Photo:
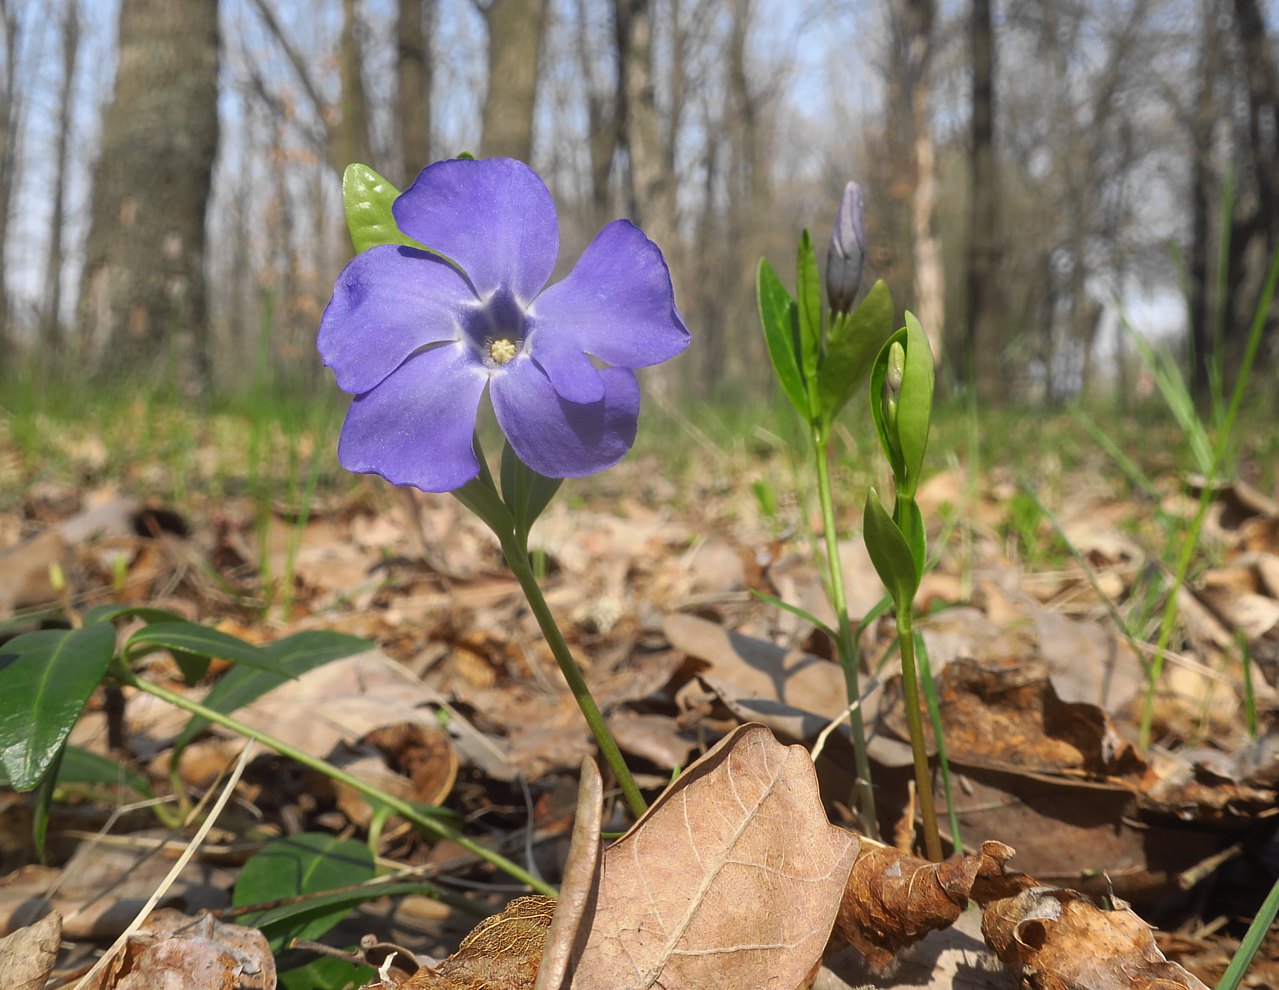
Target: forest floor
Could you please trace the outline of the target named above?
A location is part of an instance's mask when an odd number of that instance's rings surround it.
[[[949,757],[954,820],[942,829],[948,852],[965,851],[971,866],[955,914],[981,896],[973,878],[1019,870],[1046,887],[1080,891],[1108,908],[1123,900],[1154,927],[1158,949],[1210,985],[1217,981],[1279,871],[1279,494],[1274,425],[1245,425],[1229,481],[1213,484],[1185,582],[1173,578],[1204,489],[1178,430],[1164,421],[1104,417],[1126,468],[1069,415],[994,413],[974,421],[942,411],[919,499],[936,563],[916,597]],[[579,800],[580,766],[595,746],[492,536],[450,496],[428,496],[340,472],[334,454],[338,411],[297,406],[197,415],[176,402],[136,400],[99,415],[0,410],[0,641],[109,603],[157,607],[261,645],[304,631],[327,630],[367,639],[373,648],[321,665],[237,710],[235,717],[414,802],[441,807],[460,831],[559,885]],[[615,470],[564,486],[531,538],[549,603],[649,800],[726,736],[772,761],[771,736],[811,752],[824,816],[856,829],[843,677],[821,628],[760,596],[774,596],[833,625],[816,560],[820,531],[802,451],[761,412],[702,411],[695,418],[642,421],[639,448]],[[285,948],[288,935],[348,948],[366,935],[429,960],[454,952],[481,912],[499,910],[521,887],[449,841],[433,842],[349,789],[268,752],[248,761],[233,797],[163,900],[183,922],[211,910],[225,947],[236,920],[259,922],[285,987],[379,985],[371,970]],[[94,694],[70,741],[120,767],[114,780],[88,758],[66,761],[53,801],[45,863],[32,838],[36,796],[0,788],[0,932],[23,931],[53,906],[63,923],[47,986],[72,985],[160,885],[196,830],[173,814],[219,792],[246,741],[214,727],[189,745],[176,772],[169,762],[188,715],[128,688],[120,715],[106,691]],[[890,852],[921,849],[891,616],[861,630],[878,831]],[[815,986],[1014,986],[971,930],[949,943],[939,931],[913,947],[890,979],[866,973],[852,950],[830,956]],[[887,490],[868,436],[840,434],[835,465],[845,579],[854,623],[884,596],[858,534],[867,483]],[[166,652],[139,660],[140,677],[201,699],[228,668],[217,661],[194,687]],[[284,843],[315,880],[264,879],[257,853]],[[424,964],[416,981],[384,965],[384,986],[532,986],[513,976],[431,983]],[[1279,987],[1279,935],[1270,934],[1244,985]],[[279,914],[287,896],[356,886],[362,896]],[[1146,690],[1171,587],[1178,605],[1160,678]],[[606,780],[603,829],[622,831],[630,820]],[[845,939],[882,964],[898,946],[884,935],[868,949],[845,931]],[[370,876],[417,884],[414,893],[377,897]],[[105,974],[95,986],[129,987],[127,966]],[[1137,745],[1145,705],[1152,705],[1152,745]],[[764,723],[770,743],[738,731],[743,723]],[[847,842],[820,832],[793,843]],[[947,797],[939,775],[936,798],[944,820]]]

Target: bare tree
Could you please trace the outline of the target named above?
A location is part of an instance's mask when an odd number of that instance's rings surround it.
[[[49,238],[46,255],[44,296],[42,310],[45,346],[52,364],[64,348],[61,319],[65,202],[70,138],[72,129],[74,84],[81,39],[82,18],[79,0],[66,0],[61,25],[61,61],[62,75],[60,91]]]
[[[430,53],[430,36],[426,22],[434,23],[434,0],[399,0],[396,32],[397,48],[397,95],[401,156],[399,180],[407,184],[430,160],[430,150],[432,61]]]
[[[975,388],[982,399],[998,398],[1001,378],[998,367],[999,308],[997,299],[1001,249],[1001,232],[999,222],[999,195],[994,144],[995,100],[995,41],[990,0],[971,0],[969,34],[972,75],[972,105],[969,154],[970,176],[970,201],[967,258],[967,285],[964,375],[969,388]]]
[[[0,59],[4,60],[0,79],[0,346],[8,351],[7,338],[11,314],[7,286],[7,270],[4,256],[8,241],[8,231],[19,156],[19,127],[22,104],[18,67],[21,30],[17,12],[10,4],[10,0],[0,0]]]
[[[531,158],[534,115],[536,103],[541,48],[546,25],[547,0],[490,0],[486,5],[474,0],[487,26],[488,84],[482,112],[482,145],[483,155],[511,157],[527,161]]]
[[[218,138],[219,25],[216,0],[175,4],[165,0],[122,0],[119,16],[119,65],[114,96],[103,127],[101,154],[94,174],[93,203],[80,311],[89,340],[98,346],[105,373],[152,369],[175,351],[180,369],[201,388],[208,383],[210,360],[204,284],[205,214]]]

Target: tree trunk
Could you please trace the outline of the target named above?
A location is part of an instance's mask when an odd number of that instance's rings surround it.
[[[339,46],[339,61],[341,92],[338,118],[332,131],[334,160],[340,175],[351,162],[375,165],[370,138],[368,108],[362,73],[363,56],[359,34],[356,0],[343,0],[343,25]]]
[[[114,97],[104,122],[101,150],[94,176],[93,199],[80,310],[87,336],[104,358],[102,372],[152,372],[170,347],[190,385],[206,386],[210,360],[204,292],[205,214],[218,138],[217,112],[219,40],[217,0],[122,0],[119,15],[119,60]]]
[[[482,154],[487,157],[510,157],[526,161],[531,158],[533,125],[536,101],[540,55],[546,20],[546,0],[491,0],[487,7],[482,8],[488,31],[488,85],[482,112]]]
[[[427,18],[434,24],[434,0],[399,0],[397,27],[398,114],[401,132],[401,159],[399,180],[407,186],[430,161],[430,94],[432,74],[432,62],[429,45],[430,32],[426,28]]]
[[[995,55],[991,0],[971,0],[970,47],[972,70],[972,91],[971,142],[969,150],[971,191],[968,231],[965,348],[965,376],[968,387],[977,389],[978,397],[987,400],[997,399],[1003,390],[998,358],[1000,237],[994,137],[994,69]]]
[[[615,20],[619,69],[617,106],[621,116],[620,142],[626,150],[629,169],[626,200],[629,214],[658,244],[668,244],[674,231],[676,178],[668,164],[656,107],[652,47],[652,0],[615,0]]]
[[[63,358],[66,347],[61,320],[63,256],[63,229],[65,221],[65,191],[70,135],[72,126],[74,83],[81,38],[80,0],[67,0],[61,35],[62,77],[60,89],[49,240],[46,258],[44,294],[42,310],[46,364],[53,366]]]
[[[8,340],[9,324],[11,315],[7,290],[7,270],[4,259],[18,157],[17,152],[19,114],[21,103],[18,91],[19,79],[17,68],[20,35],[17,14],[10,6],[9,0],[0,0],[0,53],[4,58],[4,73],[0,80],[0,353],[11,354],[11,346]]]

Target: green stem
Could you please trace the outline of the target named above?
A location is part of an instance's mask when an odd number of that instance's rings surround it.
[[[902,667],[903,698],[914,761],[917,797],[924,827],[925,847],[929,859],[938,863],[942,858],[941,847],[934,805],[931,775],[926,752],[919,701],[919,689],[917,680],[912,606],[908,602],[900,603],[897,612],[897,626]]]
[[[859,654],[850,623],[840,558],[828,459],[829,442],[824,430],[814,426],[811,437],[815,455],[818,485],[818,495],[821,508],[826,549],[827,576],[832,604],[837,614],[839,634],[839,657],[844,676],[851,719],[851,731],[856,767],[856,789],[863,828],[871,838],[879,838],[870,766],[868,756],[859,682]]]
[[[254,729],[246,724],[150,682],[138,678],[130,673],[126,681],[135,688],[224,727],[246,738],[256,740],[274,751],[335,781],[352,788],[373,801],[386,806],[405,819],[440,838],[448,839],[540,893],[553,897],[558,896],[555,888],[494,851],[468,838],[451,827],[424,814],[410,803],[386,793],[350,774],[283,741]]]
[[[518,580],[546,640],[606,762],[614,773],[630,811],[637,819],[647,811],[647,805],[582,675],[539,587],[528,555],[520,545],[518,537],[501,535],[501,542],[506,561]]]

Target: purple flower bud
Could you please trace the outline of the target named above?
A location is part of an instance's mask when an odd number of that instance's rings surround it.
[[[826,293],[831,310],[836,313],[850,312],[860,286],[865,250],[865,237],[862,193],[858,183],[850,180],[845,188],[830,239],[826,269]]]

